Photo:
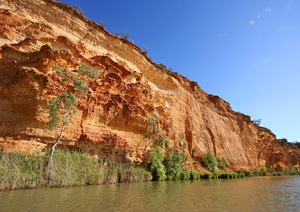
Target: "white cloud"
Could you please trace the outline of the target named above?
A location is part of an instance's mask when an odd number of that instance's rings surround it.
[[[249,21],[249,24],[253,25],[255,22],[256,21],[251,20],[253,21]]]
[[[270,12],[271,10],[271,8],[269,6],[268,8],[264,10],[267,12]]]

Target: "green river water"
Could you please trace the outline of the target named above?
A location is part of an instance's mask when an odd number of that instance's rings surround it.
[[[276,177],[255,177],[242,179],[182,181],[160,182],[151,182],[131,184],[120,184],[63,188],[46,188],[22,190],[0,192],[0,211],[103,211],[240,211],[300,211],[300,176],[278,176]]]

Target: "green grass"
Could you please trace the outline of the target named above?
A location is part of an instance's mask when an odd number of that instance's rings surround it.
[[[229,179],[230,175],[229,173],[223,173],[218,176],[220,177],[218,178]]]
[[[212,175],[212,179],[218,179],[218,174],[217,173],[213,173]]]
[[[38,153],[34,155],[25,155],[18,153],[7,153],[0,150],[0,190],[4,190],[30,188],[49,186],[58,187],[76,186],[85,185],[115,183],[129,183],[147,181],[152,180],[152,175],[143,168],[127,164],[121,164],[105,161],[100,161],[95,158],[83,153],[57,150],[55,152],[51,166],[45,173],[43,169],[48,158],[48,152],[42,155],[43,154]]]
[[[207,173],[203,175],[203,179],[211,179],[213,175],[211,173]]]
[[[169,181],[174,180],[174,175],[170,174],[167,174],[166,176],[166,180]]]
[[[191,176],[191,173],[189,172],[180,172],[179,176],[180,180],[190,180]]]
[[[3,152],[0,148],[0,190],[31,188],[50,186],[55,187],[62,187],[86,185],[106,184],[117,183],[130,183],[148,181],[152,180],[152,174],[142,167],[132,165],[100,160],[86,154],[74,151],[68,151],[56,150],[54,155],[52,164],[48,170],[44,173],[44,167],[47,161],[49,152],[43,153],[37,153],[33,155],[25,155],[18,153],[9,153]],[[235,173],[221,173],[223,174],[211,173],[202,174],[192,171],[179,172],[178,174],[170,173],[162,180],[187,180],[208,179],[216,179],[221,178],[230,179],[242,178],[254,175],[260,175],[279,176],[287,174],[299,174],[298,166],[290,165],[290,167],[283,172],[276,172],[268,173],[264,167],[254,169],[254,171],[240,170]]]
[[[198,173],[194,172],[190,172],[190,180],[194,180],[198,179]]]

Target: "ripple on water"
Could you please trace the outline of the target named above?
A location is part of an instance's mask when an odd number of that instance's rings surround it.
[[[0,211],[247,211],[299,211],[300,205],[299,201],[300,193],[300,176],[281,176],[279,177],[256,177],[243,179],[225,180],[172,181],[173,182],[151,182],[131,184],[123,184],[92,186],[65,188],[46,188],[27,190],[0,192]]]

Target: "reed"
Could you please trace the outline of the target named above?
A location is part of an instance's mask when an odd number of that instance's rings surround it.
[[[112,183],[127,183],[147,181],[152,180],[152,175],[143,168],[132,165],[99,160],[84,153],[73,151],[66,151],[58,150],[55,152],[51,166],[44,172],[44,168],[48,158],[49,150],[42,154],[40,152],[33,155],[26,155],[19,153],[8,153],[0,150],[0,190],[6,190],[30,188],[43,187],[47,186],[56,187],[62,187],[86,185],[92,185]]]

